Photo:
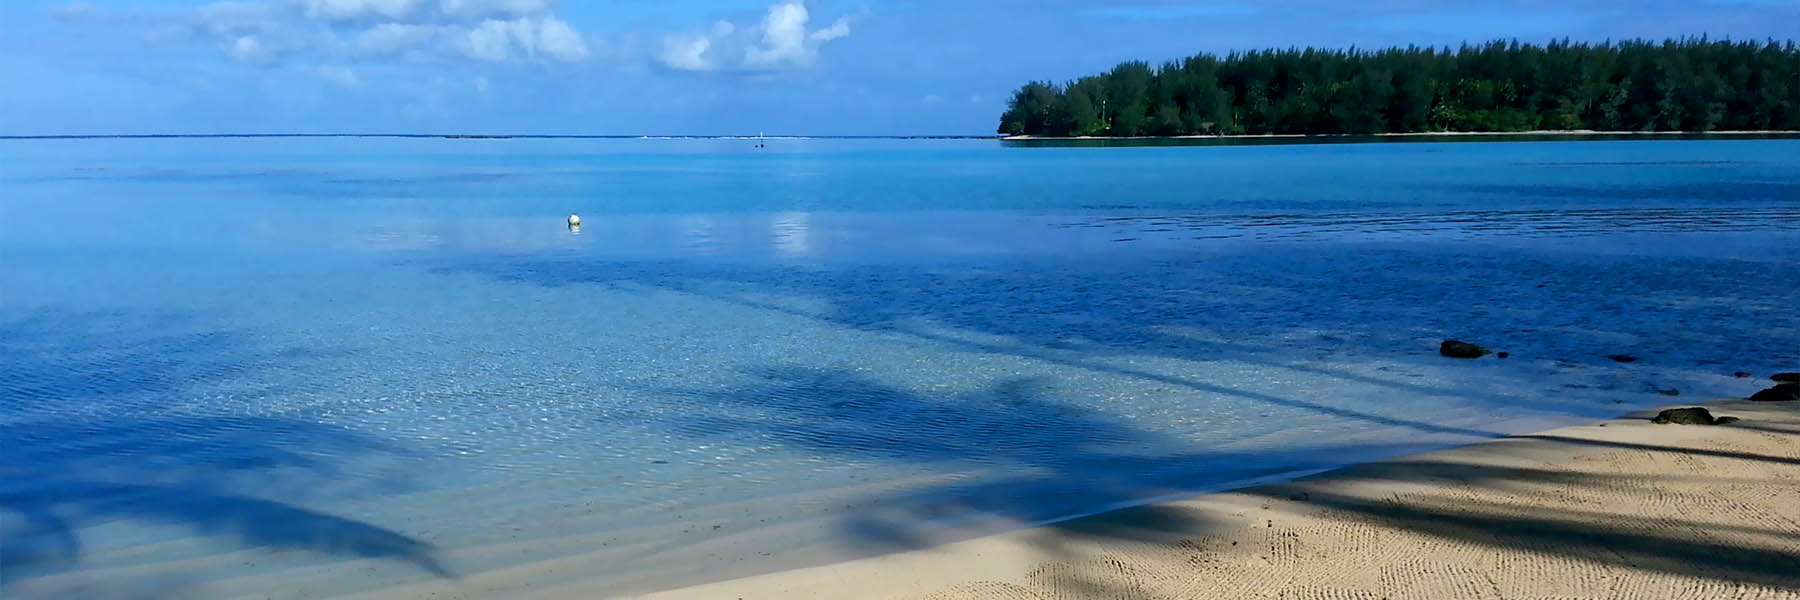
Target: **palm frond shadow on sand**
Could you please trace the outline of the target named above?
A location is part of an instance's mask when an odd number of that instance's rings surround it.
[[[1146,456],[1133,448],[1170,447],[1160,436],[1099,413],[1058,403],[1025,380],[975,392],[937,397],[909,392],[850,373],[773,367],[753,373],[762,383],[728,391],[671,391],[704,396],[705,403],[749,411],[747,417],[682,419],[677,431],[785,444],[840,460],[975,464],[1016,475],[981,478],[978,483],[949,483],[866,500],[878,507],[842,521],[842,532],[877,553],[929,547],[961,539],[933,522],[970,523],[971,514],[1000,523],[1030,524],[1052,519],[1043,535],[1031,536],[1046,555],[1079,560],[1099,547],[1189,548],[1194,565],[1228,549],[1206,548],[1200,540],[1244,527],[1257,515],[1224,514],[1179,503],[1142,506],[1058,522],[1056,510],[1144,499],[1160,493],[1312,468],[1327,449],[1313,448],[1287,455],[1200,451]],[[1319,487],[1306,481],[1250,489],[1278,508],[1330,513],[1333,519],[1378,531],[1408,532],[1480,554],[1520,552],[1657,576],[1800,589],[1800,519],[1800,514],[1771,516],[1752,527],[1718,522],[1702,512],[1728,506],[1755,512],[1756,502],[1734,504],[1733,494],[1800,494],[1800,481],[1768,478],[1766,473],[1800,467],[1800,453],[1775,454],[1686,445],[1596,440],[1550,435],[1505,440],[1594,455],[1598,461],[1625,455],[1654,471],[1659,460],[1677,466],[1669,473],[1543,468],[1530,466],[1401,459],[1359,466],[1335,473],[1364,483],[1444,486],[1448,492],[1372,496]],[[1191,597],[1204,597],[1206,572],[1174,565],[1090,563],[1036,579],[1043,597],[1153,598],[1167,590],[1142,584],[1149,579],[1194,578]],[[1609,511],[1605,498],[1652,498],[1662,512]],[[1266,574],[1267,590],[1304,587],[1306,582],[1282,579],[1305,570],[1297,568],[1291,574]],[[1764,432],[1800,446],[1800,428],[1760,425]],[[1736,478],[1708,470],[1738,463],[1753,469]]]

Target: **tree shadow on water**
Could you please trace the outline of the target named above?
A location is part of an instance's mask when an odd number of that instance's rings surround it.
[[[1409,371],[1446,368],[1435,343],[1459,336],[1512,352],[1507,367],[1579,377],[1595,386],[1621,386],[1627,377],[1657,377],[1664,368],[1681,378],[1718,367],[1697,364],[1754,360],[1777,363],[1800,357],[1789,350],[1758,345],[1768,331],[1800,326],[1800,320],[1771,298],[1785,294],[1774,282],[1793,278],[1792,267],[1743,261],[1688,259],[1649,260],[1583,256],[1560,260],[1536,254],[1504,251],[1404,251],[1387,248],[1334,248],[1319,254],[1300,247],[1263,254],[1168,254],[1117,260],[997,258],[976,263],[822,264],[623,260],[540,256],[466,257],[433,268],[450,273],[472,272],[506,281],[554,287],[588,285],[619,292],[673,291],[757,311],[783,314],[852,330],[901,335],[961,352],[1022,357],[1049,365],[1115,375],[1253,404],[1426,433],[1478,439],[1499,436],[1497,431],[1420,419],[1383,401],[1387,392],[1555,414],[1608,412],[1615,407],[1591,398],[1576,404],[1553,389],[1501,389],[1448,377],[1432,381],[1409,378]],[[1266,368],[1270,374],[1306,381],[1311,390],[1286,391],[1218,379],[1203,370],[1171,370],[1143,364],[1143,357]],[[1603,357],[1624,350],[1646,357],[1627,369]],[[1350,361],[1387,363],[1388,374],[1342,367]],[[1642,383],[1628,392],[1643,398],[1652,390]],[[1663,351],[1693,356],[1662,360]]]
[[[1457,397],[1459,391],[1388,378],[1380,378],[1309,364],[1292,349],[1270,341],[1283,326],[1269,323],[1289,316],[1248,311],[1208,289],[1226,284],[1207,273],[1176,264],[1163,264],[1126,282],[1110,281],[1113,271],[1087,269],[951,269],[949,274],[926,269],[866,266],[816,269],[781,267],[738,268],[677,263],[599,262],[516,259],[490,263],[467,261],[445,271],[474,271],[504,280],[552,286],[595,284],[622,290],[664,289],[758,310],[778,312],[852,329],[899,334],[962,351],[1023,357],[1053,365],[1122,376],[1279,407],[1436,434],[1486,438],[1497,435],[1494,431],[1448,425],[1289,394],[1271,394],[1197,377],[1123,365],[1110,358],[1147,355],[1199,361],[1230,360],[1287,369],[1323,380],[1335,379],[1420,394]],[[827,301],[821,310],[799,309],[768,299],[768,295],[795,294]],[[1238,331],[1242,341],[1197,338],[1178,331],[1184,327]],[[920,324],[920,319],[945,325],[971,338]]]
[[[986,532],[1060,520],[1104,508],[1140,503],[1153,498],[1190,493],[1228,483],[1319,469],[1339,462],[1344,449],[1307,447],[1245,451],[1197,448],[1198,442],[1136,426],[1127,419],[1055,399],[1040,379],[1020,378],[968,392],[937,395],[915,392],[844,371],[772,366],[748,374],[756,383],[733,389],[661,390],[701,409],[695,414],[665,417],[670,431],[709,442],[745,445],[781,444],[839,462],[912,465],[949,480],[862,498],[843,525],[845,533],[861,544],[884,551],[922,548],[952,540],[973,530]],[[1352,450],[1361,453],[1396,453],[1405,448],[1368,445]],[[1178,513],[1168,513],[1164,528],[1187,527]]]
[[[193,535],[226,541],[237,548],[311,552],[334,557],[387,559],[414,566],[437,577],[455,577],[430,544],[389,528],[305,507],[334,497],[396,493],[411,485],[404,478],[347,472],[341,461],[376,456],[417,456],[414,451],[364,433],[297,416],[258,415],[238,407],[282,391],[248,382],[261,369],[290,368],[307,357],[301,352],[263,352],[240,333],[209,331],[194,334],[191,319],[169,315],[131,315],[45,311],[0,325],[0,444],[8,458],[0,467],[0,514],[8,515],[0,532],[0,591],[40,577],[84,569],[95,550],[86,528],[119,521],[184,527]],[[240,384],[221,399],[193,400],[221,384]],[[89,596],[132,587],[99,582],[79,593]],[[150,576],[133,576],[156,585]]]
[[[1117,375],[1341,420],[1435,434],[1498,437],[1475,427],[1454,427],[1383,404],[1380,395],[1353,399],[1252,388],[1136,366],[1135,357],[1234,361],[1291,370],[1303,375],[1443,398],[1463,395],[1454,383],[1424,384],[1346,371],[1306,360],[1323,348],[1359,358],[1446,363],[1422,340],[1480,332],[1509,343],[1516,362],[1573,357],[1609,374],[1662,365],[1684,368],[1746,356],[1777,363],[1800,355],[1756,346],[1800,317],[1768,298],[1787,296],[1775,281],[1791,280],[1792,266],[1701,259],[1658,262],[1625,258],[1384,251],[1282,260],[1234,257],[1125,265],[1116,270],[1064,264],[987,264],[979,267],[739,265],[511,257],[446,266],[534,286],[594,285],[615,292],[672,292],[851,329],[896,334],[959,351],[1023,357],[1084,371]],[[752,383],[726,389],[661,390],[705,409],[667,418],[670,431],[698,439],[749,446],[776,444],[847,464],[904,465],[937,478],[864,497],[841,523],[845,535],[889,552],[953,542],[956,524],[981,523],[988,531],[1038,523],[1083,539],[1166,541],[1167,534],[1241,522],[1180,506],[1156,505],[1065,521],[1089,511],[1379,456],[1379,448],[1293,448],[1271,452],[1233,452],[1053,397],[1042,380],[1015,379],[974,391],[924,392],[842,370],[769,364],[750,373]],[[1525,548],[1575,561],[1714,580],[1792,585],[1793,550],[1761,541],[1695,545],[1679,534],[1635,528],[1630,517],[1606,519],[1566,506],[1523,513],[1504,506],[1450,501],[1399,506],[1383,499],[1316,493],[1297,501],[1280,492],[1268,502],[1299,502],[1462,543],[1497,549]],[[1382,477],[1408,484],[1460,481],[1475,489],[1502,492],[1520,487],[1628,486],[1654,495],[1661,482],[1653,476],[1568,477],[1542,470],[1400,464]],[[1793,459],[1683,446],[1571,443],[1591,452],[1664,453],[1683,459],[1786,465]],[[1472,398],[1490,405],[1550,412],[1571,410],[1568,400],[1536,389],[1505,398]],[[1633,368],[1612,364],[1602,357],[1624,347],[1647,357]],[[1296,328],[1330,332],[1339,342],[1286,338],[1279,334]],[[1041,541],[1052,554],[1077,552],[1051,536]],[[1797,534],[1772,523],[1745,535]],[[1096,579],[1079,583],[1092,592],[1110,584]]]

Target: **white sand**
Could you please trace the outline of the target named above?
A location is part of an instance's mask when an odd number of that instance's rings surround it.
[[[703,585],[644,596],[656,600],[717,599],[1037,599],[1116,598],[1800,598],[1800,404],[1727,401],[1710,404],[1716,414],[1740,416],[1744,421],[1726,426],[1653,425],[1645,419],[1652,411],[1602,423],[1346,468],[1290,484],[1266,486],[1134,509],[935,548]],[[604,587],[576,583],[537,592],[545,598],[591,598],[611,595]]]

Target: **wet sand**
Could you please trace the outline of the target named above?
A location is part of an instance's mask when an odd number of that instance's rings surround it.
[[[1231,598],[1800,598],[1800,404],[1721,401],[1707,403],[1715,414],[1741,417],[1741,422],[1717,426],[1650,424],[1652,410],[1597,423],[1340,469],[1300,480],[1131,509],[929,549],[720,582],[643,596],[659,600],[714,599],[1005,599],[1009,600]],[[538,592],[545,598],[605,597],[608,591],[577,583]]]

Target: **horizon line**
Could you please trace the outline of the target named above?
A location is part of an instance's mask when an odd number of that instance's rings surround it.
[[[687,134],[533,134],[417,133],[137,133],[133,134],[68,134],[0,135],[2,140],[86,139],[159,139],[182,138],[378,138],[447,139],[698,139],[970,139],[1000,139],[1002,135],[932,134],[840,135]]]

